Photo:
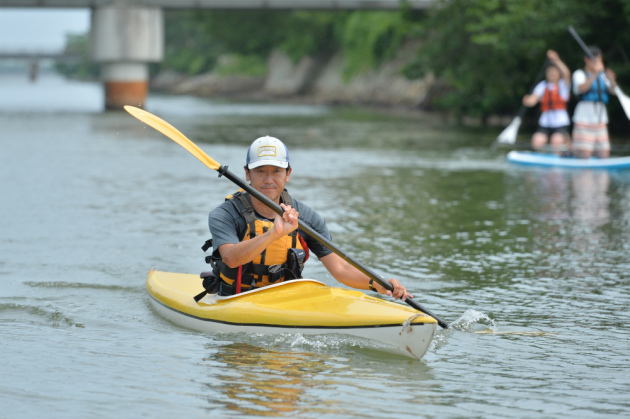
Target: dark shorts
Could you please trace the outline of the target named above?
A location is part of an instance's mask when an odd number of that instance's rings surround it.
[[[548,138],[555,133],[559,133],[564,135],[568,137],[569,133],[569,126],[556,127],[554,128],[544,127],[538,126],[536,132],[545,134]]]

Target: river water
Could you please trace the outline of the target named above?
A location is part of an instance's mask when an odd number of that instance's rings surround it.
[[[0,284],[0,404],[3,417],[97,418],[108,417],[281,417],[434,418],[629,417],[630,413],[630,172],[570,171],[514,167],[505,163],[505,151],[490,148],[496,131],[447,129],[438,118],[380,115],[363,110],[312,106],[223,102],[189,97],[149,96],[146,108],[174,125],[218,161],[240,174],[248,144],[260,135],[275,135],[288,143],[294,168],[289,191],[325,215],[338,246],[383,275],[400,279],[420,303],[453,325],[449,330],[439,330],[429,351],[421,361],[395,357],[345,337],[212,335],[181,329],[153,312],[144,284],[149,269],[196,273],[207,270],[200,247],[207,237],[207,212],[236,188],[167,138],[123,112],[102,113],[103,97],[99,85],[45,76],[31,85],[25,75],[0,75]],[[305,276],[336,284],[316,259],[305,271]]]

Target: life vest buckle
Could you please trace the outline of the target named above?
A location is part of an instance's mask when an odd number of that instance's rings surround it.
[[[307,255],[305,250],[296,248],[290,248],[287,253],[287,259],[286,264],[288,269],[293,275],[295,280],[296,279],[302,278],[301,274],[304,268],[304,265]]]
[[[205,290],[194,297],[195,302],[199,302],[202,298],[208,294],[215,294],[218,292],[219,284],[219,279],[212,270],[207,272],[202,272],[199,277],[203,279],[202,284]]]
[[[206,241],[204,244],[201,248],[205,253],[208,249],[213,247],[212,240],[212,238],[211,238],[207,240]]]
[[[275,264],[268,267],[268,276],[269,282],[274,283],[281,279],[282,279],[284,267],[283,265],[282,265]]]

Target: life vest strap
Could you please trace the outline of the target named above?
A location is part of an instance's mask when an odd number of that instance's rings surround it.
[[[241,292],[242,272],[243,266],[242,265],[238,267],[238,272],[236,282],[236,287],[235,292],[236,294],[240,294]]]
[[[211,238],[207,240],[206,241],[202,246],[201,248],[205,253],[209,248],[213,247],[212,242],[212,238]]]
[[[223,296],[228,296],[237,294],[236,291],[236,282],[231,285],[226,282],[221,278],[218,285],[218,295]],[[241,293],[251,291],[257,288],[253,286],[247,286],[243,285],[241,288]]]
[[[297,236],[305,252],[305,257],[304,262],[305,262],[309,259],[310,255],[310,252],[306,242],[302,236],[298,233]]]
[[[255,223],[256,219],[253,208],[250,202],[247,198],[243,192],[239,192],[234,195],[235,199],[231,199],[237,209],[241,215],[245,220],[249,227],[249,232],[250,238],[256,237],[256,232]]]
[[[208,294],[213,294],[218,292],[219,286],[219,279],[213,272],[209,271],[210,272],[203,272],[199,275],[202,279],[202,284],[205,290],[198,294],[194,298],[195,302],[198,302],[204,297]]]

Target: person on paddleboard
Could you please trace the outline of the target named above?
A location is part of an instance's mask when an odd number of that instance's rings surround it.
[[[545,79],[536,85],[532,93],[523,97],[523,105],[533,107],[540,102],[541,114],[536,132],[532,136],[531,145],[534,150],[540,150],[549,142],[552,153],[560,155],[567,151],[570,145],[569,131],[570,121],[567,111],[567,104],[570,94],[570,82],[571,72],[555,51],[549,49],[547,56],[549,63],[545,71]]]
[[[388,280],[394,289],[390,292],[351,265],[341,257],[308,235],[301,233],[298,228],[298,219],[332,242],[324,217],[308,206],[290,196],[285,187],[289,181],[292,170],[289,160],[289,152],[283,142],[276,138],[265,136],[255,140],[248,149],[245,170],[246,179],[252,187],[279,205],[285,212],[280,216],[263,203],[242,190],[227,197],[225,201],[210,212],[209,223],[212,241],[206,244],[204,251],[213,246],[213,254],[206,259],[213,265],[213,276],[217,278],[219,295],[230,295],[288,280],[300,278],[304,263],[312,251],[335,279],[346,285],[357,289],[372,290],[405,301],[407,297],[412,297],[396,278]]]
[[[579,101],[576,106],[573,117],[574,126],[573,131],[573,151],[576,157],[583,158],[589,158],[594,155],[601,158],[607,158],[610,154],[610,144],[607,126],[608,118],[606,107],[610,95],[615,95],[616,77],[614,72],[610,69],[605,69],[601,49],[592,45],[589,49],[594,59],[590,58],[587,53],[584,57],[584,69],[576,70],[573,74],[573,90]]]

